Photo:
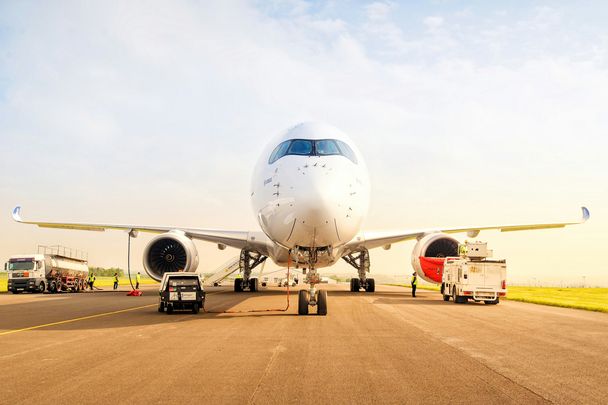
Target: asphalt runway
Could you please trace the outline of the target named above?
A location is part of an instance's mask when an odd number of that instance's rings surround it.
[[[608,399],[608,314],[504,301],[495,306],[480,304],[457,305],[443,302],[437,292],[421,290],[415,300],[408,289],[379,286],[377,293],[350,293],[347,285],[329,286],[328,316],[297,316],[297,293],[291,295],[290,308],[285,312],[181,314],[166,315],[157,312],[157,290],[149,287],[142,297],[127,297],[124,292],[102,292],[54,295],[0,294],[0,403],[7,403],[277,403],[527,403],[606,403]],[[272,288],[256,293],[235,293],[223,287],[209,288],[206,309],[213,311],[282,308],[286,305],[285,289]]]

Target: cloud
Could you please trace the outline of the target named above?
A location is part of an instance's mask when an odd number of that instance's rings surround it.
[[[17,200],[38,216],[132,222],[136,221],[222,228],[257,227],[248,205],[251,169],[269,137],[303,119],[329,121],[352,135],[366,155],[374,182],[374,209],[366,226],[382,228],[494,221],[541,206],[535,213],[577,206],[581,199],[604,201],[607,165],[604,159],[608,78],[606,71],[607,29],[600,27],[585,36],[556,22],[566,12],[531,8],[499,16],[474,10],[456,15],[446,10],[408,8],[404,3],[377,2],[350,10],[305,3],[270,6],[246,2],[184,2],[3,3],[0,9],[0,137],[4,153],[0,163],[1,212],[7,212]],[[90,240],[95,260],[120,261],[123,257]],[[3,256],[25,248],[25,239],[12,238],[0,247]],[[35,229],[16,228],[0,214],[1,228],[35,238]],[[204,252],[211,264],[225,260],[210,249]],[[403,262],[402,257],[387,256],[381,263]],[[72,238],[66,233],[54,233],[47,238]],[[533,236],[524,236],[522,240],[534,243]]]

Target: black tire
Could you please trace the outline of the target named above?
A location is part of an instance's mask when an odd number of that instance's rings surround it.
[[[366,289],[365,287],[366,292],[375,292],[375,280],[372,278],[368,279],[367,280]]]
[[[199,306],[198,302],[195,302],[193,305],[192,309],[192,313],[194,314],[198,314],[200,309]]]
[[[44,292],[46,288],[46,286],[44,282],[41,282],[38,287],[37,290],[38,293],[44,293]]]
[[[160,303],[158,308],[158,312],[160,313],[164,312],[164,304],[162,303]]]
[[[353,280],[353,292],[359,292],[361,288],[360,279],[356,278],[355,278],[351,280]]]
[[[298,314],[301,315],[308,315],[309,311],[309,295],[308,291],[304,290],[300,290],[298,296]]]
[[[323,316],[327,315],[327,291],[325,290],[320,290],[318,291],[317,302],[317,315],[319,315]]]
[[[444,294],[444,298],[445,296],[445,283],[442,283],[441,286],[440,291],[443,296]],[[445,298],[443,299],[445,300]]]
[[[234,291],[237,292],[242,292],[243,290],[242,279],[238,278],[237,277],[234,281]]]
[[[56,282],[56,292],[59,293],[62,291],[62,286],[61,282]]]
[[[167,305],[166,312],[168,315],[172,314],[174,309],[173,306],[174,305]]]
[[[350,290],[351,292],[355,292],[355,289],[354,284],[355,280],[356,279],[352,278],[350,280]]]
[[[456,289],[454,286],[452,289],[452,296],[453,302],[454,304],[458,304],[459,302],[458,296],[456,294]]]
[[[450,297],[449,295],[443,295],[443,300],[445,301],[449,301]]]
[[[493,305],[497,305],[499,303],[499,299],[498,297],[494,300],[489,300],[483,301],[486,303],[484,304]]]
[[[251,278],[249,281],[250,292],[257,292],[259,289],[259,283],[257,278]]]

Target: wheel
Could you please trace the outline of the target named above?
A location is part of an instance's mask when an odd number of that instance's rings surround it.
[[[56,284],[56,292],[58,293],[62,291],[62,285],[60,281],[57,281]]]
[[[200,309],[199,306],[198,302],[195,302],[193,305],[192,309],[192,313],[194,314],[198,314]]]
[[[75,292],[80,292],[81,287],[79,282],[78,279],[75,283],[73,290]]]
[[[308,315],[309,311],[309,295],[308,291],[304,290],[300,290],[299,292],[298,299],[298,314],[301,315]]]
[[[323,316],[327,315],[327,291],[325,290],[320,290],[318,291],[317,302],[317,315],[321,315]]]
[[[45,291],[46,287],[44,282],[41,282],[38,287],[37,292],[39,293],[43,293]]]
[[[237,292],[242,292],[243,290],[242,279],[238,278],[234,280],[234,291]]]
[[[456,289],[457,288],[453,287],[452,292],[452,297],[453,301],[455,304],[459,303],[458,296],[456,294]]]
[[[375,292],[375,281],[372,277],[371,279],[367,279],[367,280],[366,289],[365,287],[366,292]]]
[[[164,313],[164,307],[163,303],[160,303],[158,308],[158,312],[162,313],[163,311]]]
[[[351,291],[354,292],[359,292],[361,287],[360,280],[357,278],[352,278],[351,281]]]
[[[499,297],[498,297],[494,300],[489,300],[483,301],[486,303],[484,304],[493,305],[497,305],[499,302]]]
[[[449,301],[450,297],[449,295],[443,295],[443,300],[445,301]]]
[[[354,286],[354,282],[355,280],[356,279],[352,278],[350,280],[350,290],[351,292],[355,292]]]
[[[249,281],[249,285],[251,293],[252,292],[257,292],[258,290],[258,284],[259,286],[258,279],[256,278],[251,278]]]
[[[168,314],[172,314],[173,312],[173,305],[167,305],[166,312]]]

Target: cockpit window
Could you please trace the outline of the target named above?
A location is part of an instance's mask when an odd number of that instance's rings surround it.
[[[338,140],[336,141],[343,155],[353,162],[353,163],[357,164],[357,159],[355,154],[348,144],[342,141]]]
[[[335,140],[317,140],[315,144],[317,154],[322,156],[325,155],[340,155],[340,150],[339,150]]]
[[[312,155],[313,149],[313,142],[310,140],[293,140],[290,145],[288,150],[288,154],[309,156]]]
[[[302,139],[291,139],[283,142],[276,147],[270,155],[268,163],[272,164],[284,156],[288,155],[311,156],[316,156],[339,155],[346,157],[354,163],[357,164],[356,156],[352,149],[343,141],[331,139],[314,140]]]

